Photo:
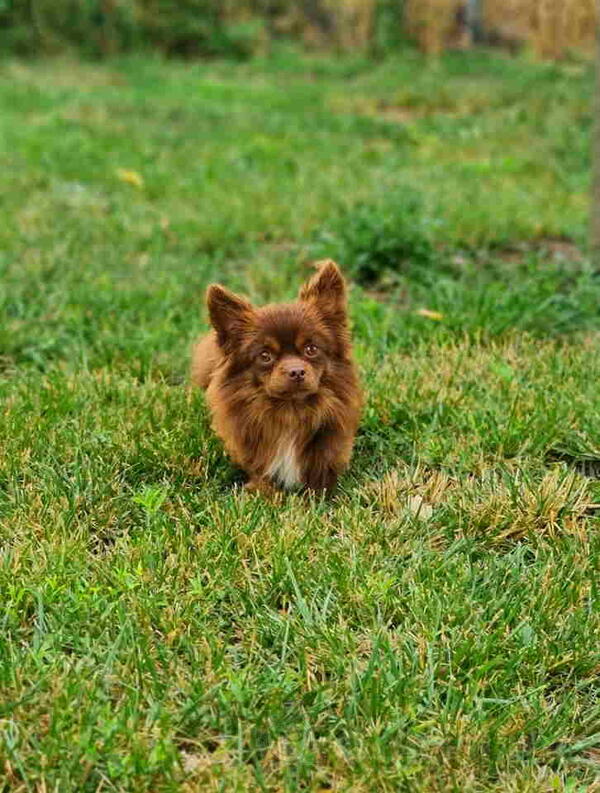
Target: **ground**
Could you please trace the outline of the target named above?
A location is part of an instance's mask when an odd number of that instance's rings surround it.
[[[452,55],[432,64],[410,53],[380,62],[300,56],[282,50],[266,62],[170,63],[142,56],[103,65],[62,61],[0,63],[0,539],[0,789],[4,791],[392,791],[587,791],[600,789],[599,615],[600,437],[598,277],[585,256],[592,74],[585,63],[543,64],[484,53]],[[357,355],[368,398],[352,467],[331,502],[288,496],[279,505],[246,493],[210,429],[202,397],[186,386],[190,343],[205,327],[203,287],[217,279],[261,302],[293,297],[316,255],[335,255],[352,279],[351,304]]]

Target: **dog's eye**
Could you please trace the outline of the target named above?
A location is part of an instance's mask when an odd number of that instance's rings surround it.
[[[259,357],[261,361],[262,362],[266,364],[271,363],[273,359],[273,357],[272,353],[267,350],[264,350],[259,353]]]
[[[318,349],[316,345],[313,344],[309,344],[305,346],[304,351],[306,356],[309,357],[313,357],[318,353]]]

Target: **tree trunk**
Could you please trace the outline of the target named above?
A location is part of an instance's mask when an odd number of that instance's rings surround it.
[[[101,10],[102,25],[100,35],[100,50],[104,56],[109,56],[114,55],[116,50],[115,29],[115,24],[116,0],[102,0],[100,8]]]
[[[332,34],[334,30],[334,24],[332,16],[328,10],[324,8],[320,0],[303,0],[302,7],[307,18],[313,24],[324,34],[328,36]]]
[[[466,23],[470,33],[472,42],[478,42],[482,40],[482,12],[480,0],[467,0],[465,5],[466,11]]]

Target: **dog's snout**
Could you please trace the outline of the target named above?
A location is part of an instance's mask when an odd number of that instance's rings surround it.
[[[288,376],[293,380],[299,382],[303,381],[305,377],[305,369],[300,367],[293,367],[288,370]]]

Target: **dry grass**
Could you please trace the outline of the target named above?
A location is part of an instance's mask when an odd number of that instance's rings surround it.
[[[484,30],[501,43],[511,46],[527,45],[541,58],[555,59],[575,50],[590,52],[594,45],[598,11],[595,0],[482,0],[482,19]],[[460,38],[457,28],[457,14],[465,5],[464,0],[408,0],[406,4],[406,18],[409,31],[424,52],[431,55],[437,55],[449,46],[455,46]]]
[[[297,21],[302,30],[302,38],[307,45],[322,49],[335,49],[346,51],[364,50],[371,40],[376,7],[376,0],[326,0],[323,6],[331,25],[330,30],[316,24],[314,19],[300,8],[296,11]]]
[[[484,24],[487,29],[498,34],[500,38],[509,42],[529,44],[535,53],[542,58],[558,58],[573,50],[591,51],[594,45],[598,11],[596,0],[505,0],[485,0],[483,11]]]
[[[463,4],[460,0],[407,0],[405,7],[405,17],[409,34],[416,40],[422,51],[429,55],[438,55],[446,49],[456,29],[456,14]]]

